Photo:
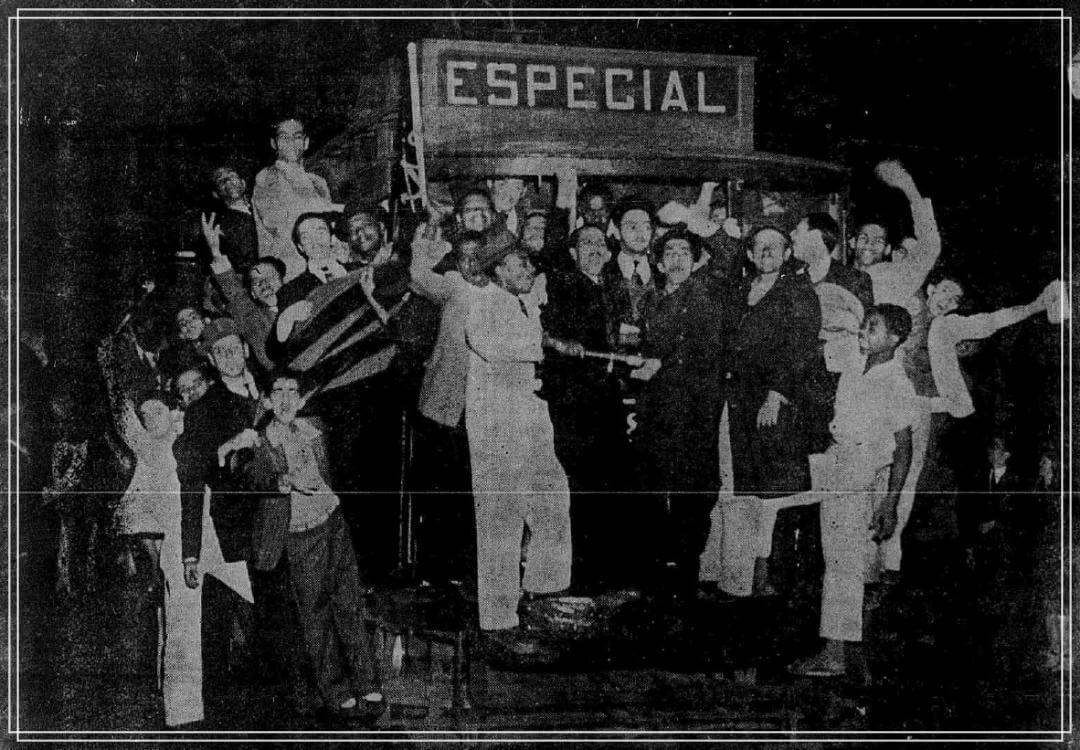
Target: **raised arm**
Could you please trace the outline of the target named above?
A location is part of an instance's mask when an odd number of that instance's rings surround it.
[[[121,405],[118,417],[118,428],[124,441],[138,459],[149,449],[151,440],[136,413],[135,408],[130,400],[125,399]]]
[[[1048,302],[1060,281],[1054,281],[1049,284],[1035,300],[1028,304],[1002,309],[994,312],[970,316],[949,315],[933,320],[928,333],[927,346],[931,364],[931,369],[938,396],[930,401],[933,412],[946,412],[957,418],[962,418],[974,413],[975,408],[960,368],[956,347],[961,341],[987,338],[1003,328],[1013,325],[1029,317],[1047,309]]]
[[[438,225],[432,226],[430,222],[418,228],[412,241],[412,256],[410,266],[410,288],[422,296],[441,305],[453,294],[453,283],[444,276],[435,272],[432,268],[450,251],[450,245],[443,240]]]
[[[941,239],[932,205],[929,199],[923,197],[910,174],[898,161],[883,161],[876,166],[875,173],[885,184],[901,191],[909,202],[911,211],[916,242],[916,247],[903,259],[892,262],[896,277],[897,291],[901,298],[908,298],[919,290],[941,253]]]
[[[1029,303],[1001,309],[993,312],[969,316],[950,316],[946,318],[953,338],[958,342],[966,340],[987,338],[1002,329],[1011,326],[1047,309],[1048,301],[1060,281],[1055,281],[1046,286],[1037,298]]]

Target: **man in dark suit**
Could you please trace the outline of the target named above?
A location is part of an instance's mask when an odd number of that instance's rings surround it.
[[[615,503],[625,506],[626,500],[616,494],[627,486],[622,474],[628,460],[625,419],[618,383],[604,361],[549,353],[542,366],[543,382],[553,424],[556,454],[567,473],[570,485],[575,585],[608,582],[623,572],[622,556],[618,551],[625,540],[612,528],[613,519],[619,516]],[[569,273],[551,272],[547,285],[548,304],[544,307],[541,320],[546,335],[564,341],[576,341],[590,351],[610,351],[613,327],[604,299],[600,272],[611,256],[602,228],[585,224],[571,235],[572,254],[577,268]]]
[[[646,363],[630,376],[647,382],[638,402],[642,454],[648,469],[648,488],[663,504],[650,536],[656,561],[664,563],[671,594],[694,596],[698,581],[698,559],[704,547],[710,527],[710,513],[716,501],[719,479],[717,459],[720,413],[723,402],[722,355],[723,318],[720,296],[712,285],[691,273],[701,253],[698,238],[680,227],[667,232],[659,244],[661,280],[657,289],[647,297],[644,310],[645,328],[642,353]]]
[[[204,494],[209,490],[209,513],[219,542],[222,561],[226,564],[245,560],[249,554],[254,502],[218,463],[218,448],[238,433],[253,426],[260,412],[258,388],[246,364],[247,348],[240,337],[239,330],[230,318],[211,321],[204,333],[204,346],[219,377],[185,412],[185,429],[173,446],[181,492],[181,551],[186,585],[192,589],[199,588],[203,573],[214,573],[206,566],[214,564],[213,558],[200,570],[200,560],[203,555]],[[244,631],[242,624],[250,615],[237,599],[215,587],[203,588],[204,644],[204,690],[228,681],[222,676],[213,676],[230,668],[228,653],[229,630]],[[213,702],[207,694],[207,704]]]
[[[616,208],[615,221],[620,233],[619,252],[605,264],[601,273],[606,302],[615,324],[616,343],[621,349],[636,353],[640,345],[643,302],[649,291],[655,289],[654,276],[656,272],[650,261],[649,252],[654,235],[653,206],[646,201],[635,198],[627,198]]]
[[[223,318],[211,322],[206,328],[204,342],[219,377],[202,397],[189,406],[185,414],[185,430],[173,446],[181,487],[182,547],[186,582],[193,588],[197,585],[199,555],[201,550],[204,488],[210,489],[210,513],[216,528],[225,562],[246,559],[250,544],[251,509],[244,497],[232,494],[235,488],[227,474],[219,470],[217,455],[219,447],[235,435],[253,426],[260,412],[258,387],[247,368],[245,356],[247,348],[240,337],[239,330],[231,319]]]

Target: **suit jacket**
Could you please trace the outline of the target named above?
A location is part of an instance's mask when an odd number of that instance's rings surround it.
[[[254,263],[259,256],[258,239],[254,214],[229,208],[221,208],[217,216],[217,221],[222,233],[220,247],[222,254],[228,257],[233,266],[238,272],[243,273]]]
[[[277,293],[278,309],[282,312],[294,304],[303,300],[314,290],[320,287],[323,283],[319,278],[309,271],[305,271],[282,286]]]
[[[867,273],[851,266],[847,266],[833,260],[826,275],[819,283],[831,283],[841,287],[852,293],[863,305],[864,311],[874,304],[873,286],[871,278]]]
[[[275,365],[268,351],[268,343],[272,335],[276,315],[266,306],[256,302],[250,295],[243,284],[239,273],[231,270],[214,275],[213,280],[226,299],[226,310],[229,316],[235,320],[259,365],[267,372],[273,371]]]
[[[603,360],[568,357],[549,351],[540,366],[543,387],[555,433],[555,450],[570,478],[572,488],[597,489],[614,486],[624,464],[620,460],[626,448],[625,417],[618,379]],[[542,308],[541,323],[545,332],[559,339],[577,341],[590,351],[609,351],[613,348],[612,325],[604,299],[603,288],[577,270],[570,273],[550,273],[547,287],[548,303]]]
[[[631,288],[631,282],[623,276],[617,262],[617,255],[614,255],[602,269],[600,277],[604,292],[605,303],[616,334],[623,323],[640,327],[642,323],[642,318],[645,294],[656,288],[656,282],[659,272],[656,267],[650,264],[651,274],[649,282],[645,284],[639,292],[634,292]],[[639,342],[623,338],[624,348],[635,350],[640,346]]]
[[[249,560],[255,570],[272,570],[276,568],[284,549],[291,517],[291,498],[289,493],[281,493],[278,489],[279,478],[288,473],[288,463],[283,447],[270,445],[263,428],[250,459],[241,471],[246,486],[259,495],[253,517],[251,532],[251,552]],[[331,475],[323,433],[319,430],[317,438],[313,442],[312,447],[321,474],[327,481]],[[318,424],[316,420],[307,420],[313,427]]]
[[[254,508],[251,498],[238,490],[237,483],[231,475],[218,467],[217,451],[220,446],[242,431],[254,425],[260,411],[258,402],[233,393],[219,382],[215,382],[200,399],[187,409],[183,433],[178,437],[173,447],[181,489],[181,543],[183,559],[200,558],[202,536],[202,507],[205,485],[211,489],[210,514],[215,523],[224,559],[228,563],[246,558],[250,544],[250,530]]]

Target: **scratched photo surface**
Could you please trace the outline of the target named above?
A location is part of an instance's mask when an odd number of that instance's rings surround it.
[[[385,18],[237,12],[205,17],[26,11],[10,23],[8,350],[10,684],[6,687],[13,739],[161,738],[177,730],[255,738],[378,731],[418,740],[600,731],[658,739],[676,732],[874,733],[1060,737],[1071,668],[1062,593],[1071,581],[1071,538],[1061,492],[1071,480],[1068,238],[1075,204],[1067,179],[1070,38],[1058,13],[914,18],[647,14],[550,15],[527,11],[395,11]]]

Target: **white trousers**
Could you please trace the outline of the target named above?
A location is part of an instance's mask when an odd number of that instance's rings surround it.
[[[902,554],[901,535],[909,520],[913,507],[917,486],[925,461],[929,440],[931,420],[931,414],[927,411],[919,414],[918,420],[912,425],[912,454],[910,466],[897,506],[897,523],[896,532],[879,547],[878,565],[884,570],[897,571],[901,570]]]
[[[531,394],[528,405],[516,403],[515,418],[494,429],[477,431],[475,419],[469,430],[477,542],[477,573],[479,624],[482,630],[506,629],[518,626],[517,610],[521,589],[534,593],[554,593],[570,586],[572,557],[569,489],[565,473],[554,452],[552,428],[545,403]],[[526,524],[531,532],[523,578],[520,573],[522,537]]]
[[[209,513],[209,496],[204,497],[202,549],[199,565],[199,588],[189,589],[184,582],[182,556],[180,548],[179,499],[177,494],[175,520],[171,519],[162,544],[160,563],[165,578],[165,636],[163,690],[166,726],[172,727],[204,719],[201,630],[202,624],[202,583],[206,574],[211,573],[248,601],[253,602],[246,562],[224,563],[215,528]]]
[[[819,634],[825,638],[841,641],[861,641],[863,625],[862,613],[866,575],[870,562],[877,553],[877,545],[873,543],[869,526],[876,500],[886,496],[877,490],[885,476],[886,482],[889,468],[878,466],[876,461],[859,449],[834,444],[826,453],[815,457],[822,490],[814,493],[820,500],[822,550],[825,566]]]

